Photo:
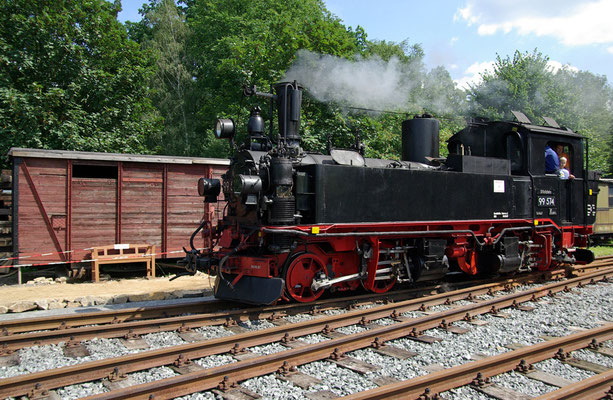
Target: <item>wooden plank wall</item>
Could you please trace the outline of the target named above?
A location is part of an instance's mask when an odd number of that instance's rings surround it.
[[[27,158],[26,163],[37,191],[49,218],[53,221],[54,231],[62,250],[66,250],[66,224],[71,223],[71,247],[76,252],[69,256],[74,260],[83,259],[89,252],[81,249],[114,244],[119,237],[121,243],[139,243],[156,245],[158,252],[179,250],[183,247],[189,248],[189,238],[205,216],[215,224],[221,218],[225,204],[221,193],[219,203],[205,204],[197,192],[197,180],[204,176],[220,179],[227,167],[221,166],[170,164],[122,163],[121,168],[121,185],[118,192],[117,178],[71,177],[71,187],[70,222],[68,218],[67,189],[67,174],[70,160]],[[29,254],[54,253],[58,251],[35,199],[22,168],[19,170],[19,220],[19,254]],[[164,168],[166,168],[167,218],[166,236],[168,241],[163,244]],[[54,254],[42,257],[30,258],[21,262],[61,261],[61,256]],[[182,258],[182,253],[172,253],[157,258]],[[101,165],[118,166],[116,162],[97,162]],[[201,234],[195,245],[201,245],[203,241]],[[121,204],[119,209],[117,200],[120,194]],[[117,221],[118,210],[122,213]]]
[[[80,260],[91,252],[82,250],[90,247],[107,245],[115,243],[116,199],[117,179],[97,178],[78,178],[72,177],[72,248],[76,250],[73,259]]]
[[[66,241],[65,227],[61,227],[60,219],[66,216],[66,161],[50,159],[27,159],[26,164],[36,190],[43,204],[48,217],[57,226],[53,229],[63,251],[65,249]],[[24,169],[22,164],[19,169],[18,190],[18,241],[20,254],[40,254],[46,252],[57,252],[56,247],[34,195],[34,191],[26,178]],[[59,255],[55,254],[51,256],[28,258],[21,263],[34,263],[47,260],[54,261],[62,260]]]
[[[162,243],[163,165],[134,163],[123,163],[121,198],[121,243],[128,243],[156,245],[160,249]]]

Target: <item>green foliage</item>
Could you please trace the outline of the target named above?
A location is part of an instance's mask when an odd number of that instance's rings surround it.
[[[197,123],[196,113],[197,109],[197,94],[195,90],[193,64],[186,48],[186,43],[191,32],[184,18],[184,11],[175,4],[174,0],[151,0],[149,4],[145,4],[141,10],[144,18],[137,24],[131,24],[129,28],[130,36],[139,41],[144,49],[150,52],[155,59],[155,72],[152,76],[150,83],[150,95],[155,107],[163,119],[163,129],[160,134],[149,138],[149,146],[157,153],[176,155],[199,155],[191,144],[197,141],[200,137],[196,135]]]
[[[481,116],[493,119],[504,119],[509,120],[513,119],[512,110],[518,110],[522,112],[532,120],[544,114],[540,112],[550,109],[549,99],[555,96],[555,89],[553,83],[553,75],[546,69],[549,58],[536,51],[522,54],[517,50],[512,58],[508,56],[504,58],[497,56],[493,72],[482,74],[483,82],[468,91],[470,102],[469,114],[475,116]]]
[[[516,51],[513,57],[502,58],[498,56],[492,73],[482,74],[483,82],[468,90],[469,102],[468,114],[474,116],[483,116],[493,119],[502,119],[513,120],[511,110],[521,111],[532,121],[537,124],[543,123],[542,116],[553,117],[561,126],[566,126],[587,137],[590,143],[589,168],[597,169],[609,175],[613,172],[610,152],[611,132],[613,125],[613,115],[610,108],[613,103],[613,92],[605,77],[595,75],[586,71],[579,71],[563,68],[555,72],[547,65],[549,58],[536,51],[529,53],[521,53]]]
[[[240,0],[203,0],[187,2],[187,18],[193,33],[189,42],[189,51],[197,68],[195,72],[201,103],[198,115],[202,124],[201,132],[209,131],[215,118],[224,115],[229,116],[248,115],[247,105],[254,100],[242,100],[240,93],[241,86],[254,84],[266,92],[271,84],[278,82],[292,62],[298,49],[304,49],[341,56],[355,55],[358,47],[354,33],[346,29],[337,18],[330,14],[320,0],[260,0],[256,1]],[[198,152],[208,155],[222,155],[212,151],[211,133],[198,142]]]
[[[96,151],[134,152],[146,153],[145,141],[149,133],[157,129],[157,122],[146,94],[146,82],[151,71],[151,62],[140,50],[137,44],[127,39],[126,28],[115,19],[120,6],[102,0],[64,1],[22,0],[7,0],[0,4],[0,152],[5,154],[11,146]]]

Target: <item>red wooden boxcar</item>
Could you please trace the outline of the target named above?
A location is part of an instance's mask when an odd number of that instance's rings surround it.
[[[157,259],[183,257],[182,246],[188,247],[190,236],[201,222],[203,213],[208,220],[215,223],[223,211],[224,203],[205,204],[197,191],[197,180],[201,177],[220,178],[230,163],[224,159],[139,155],[13,148],[9,152],[13,165],[13,250],[15,257],[34,256],[17,260],[12,264],[82,260],[89,252],[88,248],[112,244],[141,243],[156,245]]]

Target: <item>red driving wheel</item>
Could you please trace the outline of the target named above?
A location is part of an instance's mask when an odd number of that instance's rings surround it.
[[[285,273],[285,282],[287,294],[293,299],[299,302],[310,302],[319,298],[324,293],[324,288],[313,292],[311,285],[314,278],[322,272],[325,274],[325,263],[317,256],[310,253],[305,253],[296,257],[290,264]]]

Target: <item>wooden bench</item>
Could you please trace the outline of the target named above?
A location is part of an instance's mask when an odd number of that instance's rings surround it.
[[[112,245],[99,247],[94,247],[91,252],[92,264],[92,279],[95,283],[99,281],[99,266],[105,264],[131,263],[138,262],[145,262],[147,265],[147,278],[155,278],[155,245],[139,244],[116,244]]]

